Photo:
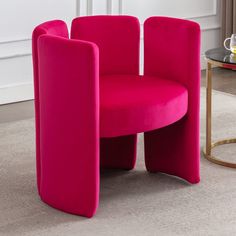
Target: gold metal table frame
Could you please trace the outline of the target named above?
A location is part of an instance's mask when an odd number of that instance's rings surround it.
[[[206,159],[216,164],[222,165],[227,167],[236,168],[236,162],[234,163],[224,161],[212,155],[212,149],[217,146],[226,144],[235,143],[236,143],[236,138],[220,140],[216,142],[212,142],[212,66],[215,66],[225,68],[236,69],[236,64],[223,63],[206,58],[207,62],[207,85],[206,90],[207,88],[206,97],[206,146],[203,150],[204,155]]]

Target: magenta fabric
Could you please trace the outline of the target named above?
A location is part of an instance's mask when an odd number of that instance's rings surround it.
[[[137,134],[144,131],[145,151],[145,161],[147,170],[151,172],[162,172],[180,177],[191,183],[196,183],[200,181],[199,166],[199,114],[200,70],[200,30],[198,24],[190,21],[164,17],[151,17],[144,22],[144,76],[139,75],[139,52],[140,32],[138,19],[130,16],[91,16],[75,18],[72,23],[71,34],[72,39],[68,39],[68,31],[65,23],[59,20],[47,22],[36,27],[33,33],[33,54],[36,126],[36,150],[38,191],[43,201],[56,208],[71,213],[88,217],[92,217],[95,213],[98,206],[99,196],[100,168],[115,168],[129,170],[135,168],[137,141]]]
[[[88,42],[75,41],[64,38],[47,35],[39,36],[38,43],[38,66],[39,78],[38,82],[39,92],[39,112],[40,116],[39,123],[40,130],[39,134],[40,160],[40,170],[38,178],[40,183],[39,192],[43,201],[56,208],[72,213],[90,217],[95,213],[98,205],[99,193],[99,87],[98,49],[95,44]]]
[[[200,28],[198,24],[194,22],[186,20],[164,17],[151,17],[144,22],[144,74],[147,76],[156,76],[170,81],[174,81],[185,86],[188,91],[188,111],[185,117],[178,122],[165,128],[145,133],[145,156],[146,166],[149,171],[154,172],[159,171],[178,176],[185,179],[191,183],[196,183],[200,181],[199,164],[200,157],[199,136],[199,123],[200,89]]]
[[[182,118],[186,114],[188,107],[188,91],[184,86],[174,81],[162,79],[158,77],[146,76],[118,75],[105,76],[100,77],[100,137],[112,137],[123,136],[142,132],[149,131],[163,127],[173,123]]]
[[[130,170],[134,168],[135,166],[136,159],[137,145],[137,134],[133,134],[133,135],[120,136],[111,138],[101,138],[100,141],[100,164],[101,168],[108,168],[119,169]]]
[[[97,44],[99,48],[100,64],[100,75],[121,74],[131,74],[138,75],[139,71],[139,56],[140,34],[140,27],[138,19],[134,17],[130,16],[90,16],[88,17],[79,17],[73,20],[71,30],[71,38],[76,39],[84,40],[93,42]]]
[[[71,28],[71,36],[73,39],[77,39],[89,41],[96,43],[99,48],[100,68],[100,75],[139,75],[139,59],[140,37],[140,25],[138,20],[136,17],[128,16],[109,16],[98,16],[80,17],[73,20]],[[136,158],[136,149],[137,135],[133,134],[127,138],[126,136],[119,136],[118,138],[113,138],[109,140],[107,134],[105,139],[101,138],[100,143],[101,149],[100,158],[102,167],[111,168],[118,168],[131,169],[134,167]],[[105,125],[110,127],[113,126],[111,120]],[[102,86],[102,77],[100,77],[100,86]],[[125,132],[124,135],[128,135],[131,133]],[[106,151],[102,151],[105,149],[104,146],[106,146]],[[107,157],[109,153],[109,162]],[[110,137],[114,137],[111,134]],[[121,144],[123,148],[121,150]]]
[[[40,194],[41,167],[40,150],[40,114],[39,105],[40,101],[39,96],[39,85],[38,64],[38,37],[43,34],[50,34],[68,38],[68,30],[66,25],[64,21],[58,20],[53,20],[55,21],[46,22],[36,27],[33,32],[32,37],[32,53],[33,57],[34,79],[34,87],[35,109],[35,115],[36,137],[36,154],[37,180],[38,190]]]

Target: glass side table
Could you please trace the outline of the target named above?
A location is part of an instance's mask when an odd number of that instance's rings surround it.
[[[216,49],[211,49],[205,52],[205,56],[207,61],[207,85],[206,90],[207,88],[206,99],[206,146],[203,151],[205,157],[210,161],[217,164],[233,168],[236,168],[236,162],[234,163],[224,161],[212,155],[212,149],[217,146],[225,144],[236,143],[236,138],[232,139],[226,139],[215,142],[212,142],[212,87],[212,66],[222,67],[223,68],[236,69],[236,54],[231,54],[231,52],[226,50],[223,48],[214,48]]]

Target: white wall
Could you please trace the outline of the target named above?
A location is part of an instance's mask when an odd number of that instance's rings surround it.
[[[33,84],[32,73],[31,50],[31,34],[34,26],[44,21],[57,18],[65,20],[69,22],[76,14],[76,0],[71,1],[61,0],[17,0],[8,0],[6,1],[0,1],[0,104],[30,99],[33,99]]]
[[[31,34],[34,26],[44,21],[54,19],[62,19],[69,23],[74,16],[79,15],[104,14],[128,14],[138,16],[142,25],[144,19],[152,15],[165,15],[195,20],[201,24],[202,32],[202,68],[205,68],[204,51],[210,48],[219,46],[220,25],[218,0],[33,0],[9,0],[0,2],[0,104],[25,100],[33,98],[33,84],[31,54]]]

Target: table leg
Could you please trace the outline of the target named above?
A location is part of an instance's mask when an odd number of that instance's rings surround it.
[[[206,147],[203,151],[205,157],[210,161],[216,164],[222,165],[227,167],[236,168],[236,163],[233,163],[221,160],[216,157],[212,155],[212,149],[220,145],[235,143],[236,143],[236,138],[220,140],[216,142],[212,143],[212,64],[208,61],[207,67],[207,71],[206,100]]]
[[[211,155],[211,132],[212,126],[211,128],[212,116],[212,66],[208,61],[207,66],[207,83],[206,100],[206,155],[209,156]]]

